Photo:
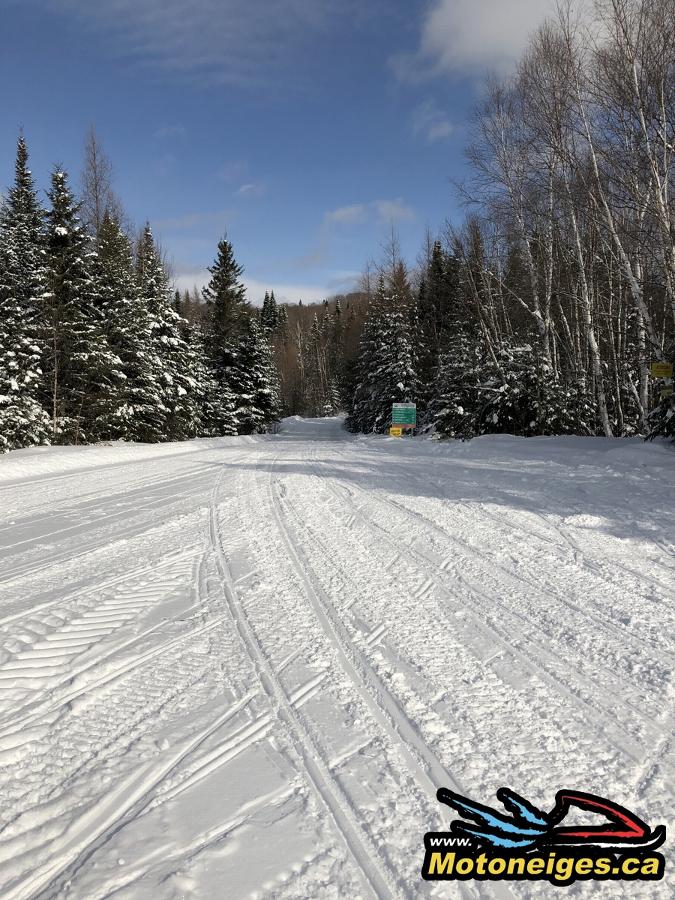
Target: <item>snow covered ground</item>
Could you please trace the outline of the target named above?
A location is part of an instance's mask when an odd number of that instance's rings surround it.
[[[158,447],[125,446],[20,451],[0,459],[0,898],[243,898],[552,896],[550,885],[425,884],[420,879],[425,831],[445,827],[453,814],[435,801],[435,788],[445,785],[490,805],[499,786],[509,786],[547,810],[561,787],[595,792],[628,806],[652,825],[675,826],[675,453],[667,447],[612,440],[483,438],[466,444],[350,437],[335,420],[287,420],[280,436],[199,441]],[[675,870],[661,884],[578,883],[564,891],[573,896],[673,897]]]

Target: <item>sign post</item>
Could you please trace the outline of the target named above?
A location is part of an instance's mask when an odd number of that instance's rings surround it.
[[[416,403],[394,403],[392,406],[391,427],[389,432],[392,437],[401,437],[406,433],[411,432],[416,426]]]
[[[673,377],[673,364],[668,362],[652,362],[650,368],[651,376],[656,379],[668,379]]]
[[[392,409],[392,420],[391,418],[392,427],[401,427],[407,429],[411,429],[416,427],[416,403],[394,403]]]

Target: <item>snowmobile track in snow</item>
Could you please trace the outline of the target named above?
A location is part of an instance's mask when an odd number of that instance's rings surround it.
[[[294,748],[301,762],[301,767],[321,802],[328,812],[346,847],[375,896],[379,898],[401,898],[406,897],[397,875],[382,858],[378,848],[360,825],[343,790],[332,774],[318,747],[297,713],[272,664],[256,638],[238,594],[221,544],[218,517],[218,492],[223,478],[220,474],[215,483],[210,510],[210,535],[227,602],[235,626],[259,676],[260,682],[278,716],[286,725],[293,740]]]
[[[343,670],[384,733],[390,745],[397,747],[423,794],[433,798],[439,786],[448,786],[460,794],[464,791],[456,779],[443,765],[427,745],[398,702],[387,689],[364,655],[354,643],[328,597],[323,590],[314,572],[310,561],[288,520],[284,507],[288,509],[297,521],[302,521],[287,495],[281,498],[274,485],[274,471],[275,457],[271,464],[268,485],[273,514],[289,558],[292,562],[315,616],[329,640],[337,651]],[[494,896],[505,898],[514,896],[507,885],[493,885]],[[467,894],[467,885],[459,884],[457,889],[462,897]],[[448,826],[449,818],[444,808],[440,811]]]
[[[622,736],[620,748],[638,762],[643,758],[645,750],[663,735],[664,722],[647,713],[640,705],[638,696],[632,703],[605,687],[596,687],[587,679],[580,679],[578,672],[566,656],[564,646],[558,654],[549,643],[545,644],[535,636],[540,632],[540,624],[524,614],[501,603],[497,605],[497,619],[503,621],[504,615],[515,622],[506,634],[496,620],[486,615],[485,603],[496,604],[492,596],[486,593],[477,577],[471,578],[461,577],[464,589],[460,595],[455,580],[423,551],[415,549],[413,541],[406,545],[398,542],[389,531],[365,511],[366,505],[356,506],[351,488],[337,487],[328,479],[319,475],[322,487],[330,491],[343,508],[345,500],[353,511],[351,519],[355,525],[359,520],[367,525],[367,530],[378,534],[401,561],[409,560],[410,568],[419,571],[424,593],[436,587],[440,596],[452,596],[474,620],[476,628],[489,631],[492,639],[529,671],[540,678],[554,690],[571,700],[574,705],[586,707],[593,716],[600,714],[612,730],[618,727]],[[368,493],[367,501],[389,506],[397,515],[412,518],[440,531],[434,524],[410,511],[404,505],[377,494]],[[626,723],[633,723],[637,716],[648,731],[640,739],[626,732]],[[565,676],[551,666],[553,659],[562,669]],[[442,531],[443,538],[448,542],[454,538]],[[624,716],[617,715],[616,709],[624,707]],[[616,674],[606,668],[608,677]],[[484,602],[477,603],[476,596]],[[608,693],[611,703],[605,698]]]
[[[157,788],[170,774],[178,769],[183,760],[196,750],[215,732],[245,707],[250,701],[250,697],[244,697],[202,731],[195,735],[159,766],[149,765],[138,770],[107,794],[105,798],[90,814],[75,822],[67,832],[60,851],[60,856],[46,861],[18,883],[10,886],[4,897],[8,900],[48,900],[54,896],[53,888],[62,887],[106,840],[113,833],[123,827],[125,822],[135,819],[151,801]]]

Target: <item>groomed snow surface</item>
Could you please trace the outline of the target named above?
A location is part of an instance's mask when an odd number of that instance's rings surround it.
[[[547,810],[560,787],[596,792],[632,809],[652,826],[673,822],[675,783],[675,454],[671,448],[621,440],[482,438],[466,444],[351,437],[337,420],[289,420],[276,436],[196,441],[180,445],[39,449],[0,457],[0,898],[178,898],[541,897],[673,897],[675,864],[661,884],[586,883],[556,890],[549,885],[426,884],[420,879],[424,832],[446,826],[453,816],[434,799],[437,786],[451,787],[489,806],[503,784]]]

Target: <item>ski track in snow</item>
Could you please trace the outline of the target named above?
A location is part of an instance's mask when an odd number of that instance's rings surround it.
[[[425,831],[447,827],[453,813],[435,800],[436,787],[447,786],[492,806],[496,789],[506,784],[546,809],[560,787],[593,791],[627,805],[653,825],[674,826],[675,772],[675,455],[667,449],[620,441],[487,439],[450,445],[348,436],[336,420],[286,420],[280,436],[200,441],[160,448],[123,446],[15,453],[0,459],[0,894],[3,898],[273,898],[548,897],[550,884],[424,883],[419,876]],[[663,884],[578,883],[564,890],[572,896],[670,897],[675,880],[668,866]]]

